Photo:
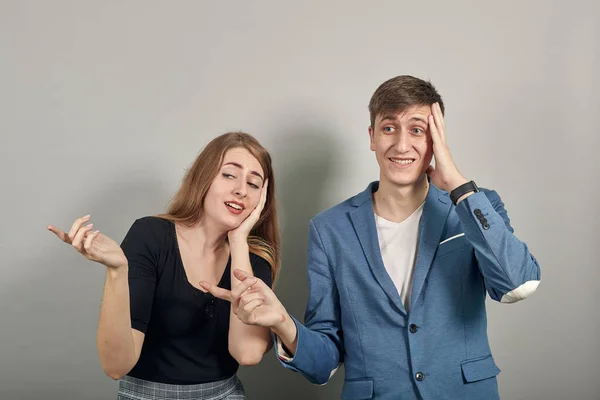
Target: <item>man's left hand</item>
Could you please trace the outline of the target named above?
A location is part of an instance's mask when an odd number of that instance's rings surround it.
[[[468,181],[459,171],[451,155],[446,139],[446,129],[443,115],[439,105],[436,101],[431,107],[431,114],[428,118],[428,124],[429,130],[433,143],[433,152],[435,159],[435,168],[431,164],[426,171],[430,177],[432,182],[436,187],[449,192]]]

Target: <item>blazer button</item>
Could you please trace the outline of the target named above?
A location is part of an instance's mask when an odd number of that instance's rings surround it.
[[[485,230],[489,229],[490,225],[486,222],[485,221],[482,225],[483,229]]]
[[[478,217],[482,215],[482,213],[480,209],[475,209],[474,212],[474,214]]]
[[[419,381],[423,381],[424,379],[424,374],[421,372],[417,372],[415,375],[416,380]]]
[[[410,324],[409,329],[410,333],[414,333],[413,334],[417,332],[418,330],[418,326],[414,324]]]

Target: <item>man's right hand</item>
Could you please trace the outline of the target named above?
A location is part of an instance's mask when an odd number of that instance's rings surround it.
[[[118,243],[107,236],[102,234],[98,231],[92,231],[93,224],[83,225],[90,221],[90,215],[76,219],[68,233],[66,233],[50,224],[47,229],[55,234],[59,239],[75,248],[80,253],[90,260],[103,264],[109,268],[115,269],[127,266],[127,259]]]

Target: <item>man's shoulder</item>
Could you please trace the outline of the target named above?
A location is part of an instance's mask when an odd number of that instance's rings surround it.
[[[348,212],[356,207],[357,198],[362,195],[362,192],[350,197],[339,203],[325,210],[314,216],[311,220],[312,223],[318,225],[335,221],[340,221],[346,216]]]

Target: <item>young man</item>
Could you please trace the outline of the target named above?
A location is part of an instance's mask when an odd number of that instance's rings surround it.
[[[443,101],[431,83],[409,76],[399,76],[386,81],[375,92],[370,102],[371,125],[369,129],[370,145],[380,167],[380,180],[369,185],[365,191],[313,218],[310,223],[308,259],[308,278],[310,294],[303,325],[289,316],[274,294],[260,280],[237,273],[244,282],[233,294],[212,289],[215,295],[231,299],[238,315],[244,322],[271,327],[276,337],[278,355],[284,367],[300,372],[313,383],[325,384],[343,361],[346,375],[341,399],[498,399],[496,376],[499,372],[488,345],[485,303],[486,291],[493,300],[511,304],[527,297],[536,290],[540,279],[539,266],[525,244],[515,237],[502,201],[496,192],[479,188],[459,173],[446,142]],[[433,155],[436,161],[435,169],[430,165]]]

